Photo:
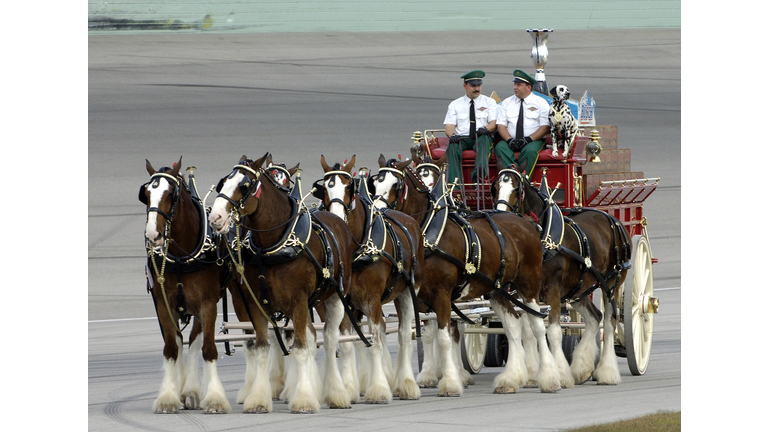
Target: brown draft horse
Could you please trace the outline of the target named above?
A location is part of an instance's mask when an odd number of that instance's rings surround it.
[[[268,155],[252,162],[244,156],[218,187],[219,193],[212,207],[210,219],[212,227],[221,232],[229,230],[230,218],[234,218],[235,229],[248,230],[247,241],[242,238],[233,254],[243,295],[256,336],[254,344],[256,364],[254,381],[244,403],[244,412],[261,413],[272,411],[272,391],[269,376],[269,320],[275,325],[275,316],[281,314],[294,322],[293,342],[288,360],[284,395],[293,413],[313,413],[320,409],[321,398],[330,408],[350,408],[350,398],[342,382],[335,356],[344,309],[341,298],[348,293],[351,283],[351,266],[355,245],[349,229],[342,219],[328,212],[309,213],[299,197],[287,194],[260,169]],[[314,359],[316,335],[310,319],[309,308],[324,302],[327,313],[324,331],[325,365],[323,383]]]
[[[543,226],[544,237],[542,241],[548,249],[543,266],[543,277],[542,299],[548,304],[554,306],[550,311],[547,335],[566,387],[585,382],[593,373],[599,384],[618,384],[621,380],[613,344],[616,325],[614,295],[618,286],[624,281],[630,261],[631,248],[627,231],[619,221],[606,213],[592,209],[574,209],[567,217],[563,217],[556,205],[552,205],[547,193],[534,187],[526,177],[513,167],[501,170],[492,187],[496,209],[535,216]],[[562,336],[559,304],[569,302],[585,319],[585,332],[574,352],[570,367],[565,357],[561,346]],[[596,337],[602,315],[588,295],[597,288],[601,288],[605,314],[603,351],[600,357]],[[600,362],[595,367],[595,361],[599,356]]]
[[[273,399],[280,399],[282,393],[285,389],[285,367],[284,356],[277,341],[277,335],[273,332],[269,332],[270,350],[270,361],[269,376]],[[255,344],[253,340],[246,340],[244,344],[245,348],[246,370],[244,384],[238,393],[236,400],[238,404],[243,404],[245,399],[251,392],[255,378],[257,365]],[[270,177],[271,181],[287,193],[291,185],[291,178],[298,170],[299,164],[291,168],[286,168],[285,164],[277,164],[273,162],[272,155],[268,154],[265,163],[264,174]],[[241,296],[242,291],[230,285],[230,289],[232,296],[232,302],[238,319],[242,322],[250,322],[248,311]],[[284,330],[281,335],[283,345],[288,345],[292,336],[293,332],[289,330]],[[253,330],[244,330],[245,333],[253,334]],[[234,237],[232,232],[229,237]]]
[[[153,407],[156,413],[177,413],[179,408],[198,409],[202,406],[209,413],[224,413],[232,410],[217,372],[217,350],[214,339],[217,314],[217,304],[227,280],[227,269],[216,263],[218,256],[216,235],[209,231],[207,216],[202,203],[179,174],[182,158],[171,168],[163,167],[156,171],[147,159],[146,168],[151,177],[139,190],[139,200],[147,206],[147,220],[144,234],[147,246],[149,283],[164,341],[165,375]],[[194,317],[187,363],[183,365],[182,346],[183,337],[179,324],[180,320],[188,323],[189,317]],[[197,357],[201,349],[205,364],[206,385],[201,387],[198,375]],[[200,401],[204,388],[206,393]]]
[[[504,212],[480,212],[459,214],[455,211],[446,186],[444,169],[430,164],[439,174],[438,181],[430,189],[408,166],[411,162],[386,161],[382,155],[379,160],[380,172],[370,180],[376,191],[375,203],[412,215],[420,224],[425,240],[425,261],[424,280],[418,298],[434,309],[437,319],[437,342],[443,363],[443,375],[438,384],[438,394],[444,396],[459,396],[463,392],[458,368],[453,359],[451,338],[447,329],[451,322],[451,302],[489,295],[492,307],[501,321],[510,344],[506,369],[494,379],[495,393],[513,393],[527,381],[523,352],[520,340],[521,324],[517,313],[506,295],[509,286],[513,286],[529,310],[538,312],[541,286],[541,270],[542,250],[537,231],[532,223],[519,216]],[[543,319],[532,317],[532,327],[539,345],[539,385],[542,392],[554,392],[560,389],[560,377],[553,358],[547,346]],[[426,385],[436,379],[436,373],[423,368],[418,380]],[[476,232],[474,239],[469,232]]]
[[[317,196],[321,198],[323,207],[347,221],[358,248],[353,265],[351,300],[353,306],[368,317],[372,332],[372,344],[367,353],[361,351],[360,368],[360,386],[368,403],[389,403],[394,392],[402,400],[420,399],[420,390],[415,380],[411,360],[413,350],[411,340],[411,324],[415,318],[414,301],[422,282],[422,273],[424,265],[424,253],[420,225],[411,217],[398,211],[374,209],[364,181],[353,178],[351,171],[355,164],[355,155],[347,164],[335,163],[332,168],[321,154],[321,165],[325,173]],[[398,334],[399,349],[393,375],[390,355],[386,346],[386,326],[381,305],[394,300],[399,319]]]

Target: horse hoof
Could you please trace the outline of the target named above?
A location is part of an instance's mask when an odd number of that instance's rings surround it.
[[[539,386],[537,381],[532,380],[528,380],[523,386],[523,388],[538,388]]]
[[[516,393],[516,388],[509,386],[501,386],[495,388],[493,393],[496,394],[512,394]]]
[[[261,406],[246,410],[242,411],[246,414],[265,414],[269,412],[267,408],[263,406]]]
[[[221,406],[214,406],[212,407],[207,407],[204,412],[204,414],[225,414],[226,410]]]
[[[188,410],[197,410],[201,409],[200,405],[199,404],[200,401],[198,396],[196,395],[189,395],[185,400],[185,409]]]
[[[447,392],[442,392],[437,395],[440,397],[460,397],[461,395],[460,393],[456,392],[449,392],[445,391]]]
[[[163,406],[159,407],[155,410],[155,414],[178,414],[179,412],[178,406],[170,405],[168,406]]]
[[[329,405],[328,409],[350,409],[352,408],[351,405],[347,406],[335,405],[337,406],[331,406]]]
[[[315,410],[311,408],[303,408],[301,409],[295,410],[291,410],[291,413],[296,414],[314,414],[315,412]]]

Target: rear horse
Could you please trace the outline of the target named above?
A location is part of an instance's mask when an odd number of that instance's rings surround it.
[[[146,248],[148,255],[148,286],[154,302],[164,342],[165,371],[159,394],[152,407],[156,413],[177,413],[179,408],[196,409],[202,408],[209,413],[224,413],[232,410],[217,372],[217,349],[214,341],[218,302],[229,275],[217,248],[217,236],[209,231],[207,215],[202,203],[179,174],[182,158],[171,168],[164,167],[156,171],[147,160],[146,167],[151,177],[139,190],[139,200],[147,206],[147,219],[145,229]],[[186,366],[183,361],[182,348],[183,335],[179,322],[188,323],[192,316],[194,321],[190,337],[190,347]],[[201,350],[205,363],[205,385],[201,386],[198,374],[197,356]]]
[[[567,209],[566,217],[552,200],[544,177],[541,188],[535,188],[527,177],[514,168],[508,168],[500,171],[492,186],[492,192],[497,209],[527,215],[537,219],[542,227],[542,243],[545,250],[543,269],[544,282],[541,299],[553,306],[568,302],[585,318],[585,331],[573,353],[570,367],[561,347],[560,307],[553,307],[550,312],[547,335],[566,387],[582,383],[594,375],[599,384],[618,384],[621,380],[614,348],[614,331],[616,327],[616,304],[614,298],[618,287],[623,283],[630,265],[631,245],[627,231],[620,221],[608,214],[594,209]],[[590,298],[590,294],[597,289],[601,289],[605,316],[603,327],[604,347],[601,356],[597,344],[598,325],[603,316]]]

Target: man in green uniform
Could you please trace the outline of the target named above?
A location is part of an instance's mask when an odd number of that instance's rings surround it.
[[[464,82],[465,95],[451,102],[448,108],[444,122],[446,134],[449,138],[448,155],[448,182],[453,183],[457,178],[459,182],[464,182],[461,169],[462,151],[467,150],[474,150],[476,153],[475,168],[472,174],[473,180],[478,176],[479,171],[482,177],[488,175],[488,160],[491,154],[493,133],[496,129],[497,105],[496,100],[481,94],[482,84],[482,79],[486,74],[480,70],[476,70],[460,76]]]
[[[545,145],[544,138],[550,132],[549,117],[549,104],[545,99],[533,93],[531,87],[537,83],[532,76],[521,70],[514,70],[514,95],[504,100],[499,106],[497,122],[498,133],[505,142],[500,142],[496,145],[495,154],[500,166],[505,167],[519,160],[519,165],[530,176],[538,159],[539,153]],[[515,158],[515,152],[519,152],[519,157]]]

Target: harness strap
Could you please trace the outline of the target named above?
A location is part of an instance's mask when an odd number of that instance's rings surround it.
[[[339,278],[338,282],[334,281],[331,279],[336,287],[336,291],[355,330],[363,343],[368,347],[372,345],[370,341],[368,341],[363,332],[358,321],[354,315],[355,310],[351,302],[350,296],[344,296],[343,278],[344,272],[343,264],[339,261]],[[316,218],[312,218],[317,225],[321,227],[322,232],[327,233],[339,253],[341,252],[336,238],[323,222]],[[328,252],[331,252],[329,247]]]
[[[418,318],[419,314],[418,308],[417,295],[415,291],[415,275],[414,268],[416,264],[417,257],[416,256],[416,248],[421,245],[416,245],[407,228],[399,221],[388,215],[385,211],[383,214],[385,218],[398,226],[403,231],[410,246],[411,256],[411,264],[409,272],[409,276],[408,285],[412,300],[415,315],[414,317]],[[416,324],[416,337],[420,339],[421,335],[420,325]]]

